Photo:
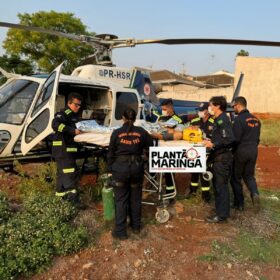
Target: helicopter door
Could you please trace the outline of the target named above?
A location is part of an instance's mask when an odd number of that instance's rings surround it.
[[[34,147],[41,141],[46,137],[53,131],[51,125],[51,123],[54,117],[55,109],[55,102],[59,81],[59,77],[63,66],[63,62],[52,72],[45,82],[37,96],[35,105],[30,113],[24,126],[21,144],[21,149],[23,156]]]

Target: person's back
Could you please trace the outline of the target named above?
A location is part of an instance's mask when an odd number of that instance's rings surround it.
[[[260,121],[252,114],[246,109],[245,109],[240,112],[239,112],[237,117],[234,120],[233,125],[233,129],[234,131],[236,148],[241,147],[239,146],[249,145],[247,144],[254,145],[255,147],[259,144],[260,136],[260,127],[261,129]]]
[[[121,239],[127,239],[127,214],[129,211],[130,221],[130,226],[135,233],[140,233],[141,217],[141,206],[142,186],[144,175],[144,163],[142,155],[145,149],[153,145],[152,137],[143,128],[132,125],[134,124],[136,117],[136,112],[131,109],[127,109],[123,114],[123,119],[124,123],[122,127],[114,131],[111,136],[108,154],[108,171],[112,173],[114,185],[113,189],[116,206],[116,212],[115,227],[113,231],[113,237]]]
[[[231,181],[234,195],[234,203],[233,207],[239,210],[244,210],[244,197],[242,187],[242,178],[250,192],[253,204],[259,208],[259,194],[255,177],[255,168],[258,152],[258,146],[260,139],[260,133],[261,125],[259,120],[247,110],[247,100],[243,97],[236,97],[233,106],[235,113],[238,114],[233,123],[233,130],[235,138],[234,151],[234,156],[233,173]]]
[[[117,150],[115,152],[115,156],[124,155],[130,155],[134,154],[140,155],[143,153],[143,149],[147,147],[149,145],[148,141],[150,137],[146,131],[141,127],[136,126],[132,126],[129,132],[127,132],[129,124],[125,123],[121,128],[115,130],[112,135],[112,138],[115,139],[115,145],[117,146]]]

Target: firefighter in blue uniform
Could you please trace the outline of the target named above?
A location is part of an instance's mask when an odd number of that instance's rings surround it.
[[[211,139],[211,135],[213,130],[214,120],[210,115],[208,111],[209,102],[205,102],[200,104],[198,108],[198,117],[195,118],[190,121],[190,125],[199,127],[202,131],[205,139]],[[201,184],[202,198],[204,202],[209,203],[211,199],[210,190],[210,181],[206,181],[203,177],[202,174],[196,173],[192,173],[190,187],[190,192],[187,196],[187,198],[189,198],[196,194],[199,184],[199,179]]]
[[[210,223],[218,223],[226,221],[230,214],[230,197],[228,183],[231,175],[232,161],[232,153],[231,149],[234,141],[234,137],[231,123],[225,112],[227,107],[226,99],[222,96],[216,96],[211,98],[208,110],[210,114],[214,116],[214,125],[211,140],[205,140],[204,143],[206,148],[210,148],[211,150],[208,161],[210,161],[212,165],[214,194],[215,196],[215,206],[216,214],[206,218],[206,221]]]
[[[132,109],[127,109],[123,114],[123,119],[124,123],[122,127],[114,131],[111,136],[108,153],[108,171],[112,173],[114,188],[113,186],[115,200],[116,210],[115,227],[112,233],[113,237],[120,239],[120,240],[127,239],[127,215],[130,215],[130,225],[134,233],[139,233],[141,224],[141,208],[142,186],[144,175],[143,151],[153,145],[152,137],[143,128],[133,125],[136,119],[136,112]]]
[[[240,97],[235,98],[233,105],[234,112],[238,115],[234,119],[233,126],[233,130],[235,138],[234,153],[234,160],[231,184],[233,189],[234,197],[234,201],[233,208],[242,211],[244,210],[244,199],[241,180],[243,179],[250,192],[253,204],[256,208],[260,208],[260,199],[255,177],[255,168],[258,152],[258,146],[260,139],[260,133],[261,125],[259,120],[247,110],[247,102],[245,98],[240,96]]]
[[[78,151],[78,147],[74,140],[74,136],[79,134],[82,132],[76,128],[75,124],[79,121],[78,117],[78,113],[82,103],[82,96],[77,93],[71,93],[68,97],[67,106],[66,108],[56,114],[52,122],[52,127],[55,132],[53,136],[52,149],[52,155],[55,159],[57,166],[56,197],[57,196],[61,197],[77,206],[81,205],[79,201],[77,190],[79,175],[76,164],[76,156]]]
[[[162,115],[158,117],[158,121],[161,122],[165,122],[171,119],[172,119],[178,123],[179,125],[183,125],[183,121],[179,116],[175,114],[174,109],[173,103],[172,99],[166,99],[161,102]],[[180,131],[177,132],[176,129],[171,134],[168,130],[168,129],[160,133],[153,133],[152,136],[157,139],[162,140],[168,141],[173,140],[181,140],[182,138],[182,132]],[[175,184],[170,173],[166,173],[165,176],[166,190],[166,194],[174,193],[175,189]]]

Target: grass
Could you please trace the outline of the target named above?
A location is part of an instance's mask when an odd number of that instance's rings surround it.
[[[244,213],[243,221],[235,222],[236,226],[239,227],[239,234],[232,239],[226,242],[221,242],[216,240],[212,242],[210,253],[198,257],[198,260],[211,262],[215,261],[237,263],[244,262],[261,263],[265,263],[278,266],[280,265],[280,216],[280,208],[279,204],[280,198],[280,192],[265,190],[261,190],[262,211],[257,215],[249,211]]]
[[[271,146],[271,145],[276,146],[280,146],[280,139],[279,135],[280,127],[280,120],[272,120],[266,119],[268,120],[262,120],[261,123],[262,124],[261,129],[261,137],[260,142],[261,144]]]

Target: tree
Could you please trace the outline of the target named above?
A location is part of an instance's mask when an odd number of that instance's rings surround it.
[[[5,70],[8,72],[12,72],[17,74],[26,75],[31,75],[33,72],[33,67],[32,63],[28,60],[24,60],[22,59],[17,55],[13,55],[7,56],[9,55],[4,55],[0,57],[0,66]]]
[[[15,29],[10,29],[3,44],[4,48],[8,54],[18,55],[26,57],[40,69],[48,73],[65,60],[64,72],[69,73],[86,57],[94,52],[93,48],[77,41],[72,40],[65,38],[38,32],[33,32]],[[86,31],[86,26],[82,23],[80,19],[76,18],[73,13],[60,13],[53,11],[48,12],[40,11],[31,15],[27,13],[22,14],[18,14],[18,16],[22,25],[41,27],[45,29],[52,30],[79,35],[93,35]]]
[[[26,75],[31,75],[33,72],[33,67],[32,63],[28,60],[24,60],[22,59],[17,55],[12,55],[10,56],[4,55],[0,57],[0,66],[5,70],[8,72],[12,72],[17,74]],[[0,87],[4,82],[5,84],[6,79],[5,77],[0,75]]]
[[[236,57],[237,56],[249,56],[249,52],[242,49],[237,53]]]

